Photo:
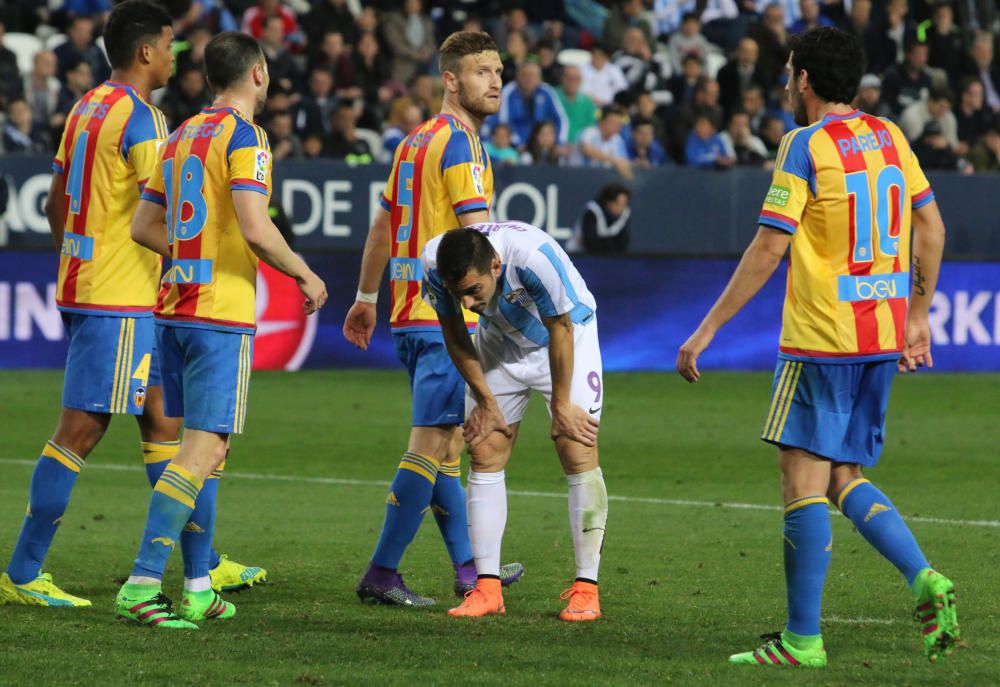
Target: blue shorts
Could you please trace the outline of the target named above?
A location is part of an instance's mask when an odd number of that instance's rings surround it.
[[[64,407],[99,413],[142,415],[148,387],[159,383],[159,369],[153,353],[153,320],[152,316],[130,317],[115,315],[100,316],[75,313],[63,313],[63,319],[69,342],[65,371],[62,403]]]
[[[884,442],[885,419],[892,380],[896,370],[896,361],[837,364],[823,364],[779,359],[775,372],[770,409],[761,437],[764,441],[781,446],[800,448],[827,459],[871,467],[877,465]]]
[[[253,334],[173,325],[157,321],[155,326],[157,343],[160,357],[165,413],[169,417],[183,417],[186,428],[225,434],[242,432],[246,412],[253,351]]]
[[[463,423],[465,402],[465,383],[450,358],[440,331],[393,333],[393,340],[399,359],[407,368],[410,377],[412,400],[412,426],[427,426],[458,425]]]

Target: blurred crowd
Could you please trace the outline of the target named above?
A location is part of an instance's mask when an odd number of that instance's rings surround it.
[[[268,61],[272,85],[265,111],[257,119],[268,131],[275,158],[339,158],[353,164],[385,162],[410,130],[438,110],[442,95],[435,48],[454,29],[486,30],[496,39],[505,68],[501,112],[487,121],[482,133],[494,165],[611,166],[627,179],[638,169],[675,165],[714,169],[773,166],[781,136],[796,125],[783,93],[789,37],[816,26],[839,26],[859,36],[868,62],[856,105],[863,111],[893,119],[911,141],[925,169],[1000,173],[1000,66],[993,47],[1000,22],[996,0],[292,0],[165,0],[175,19],[177,70],[169,85],[153,96],[173,127],[212,101],[203,73],[204,48],[213,33],[240,28],[260,39]],[[68,112],[79,97],[110,74],[99,34],[111,0],[9,0],[0,3],[0,102],[3,110],[1,151],[6,154],[51,152],[56,147]]]

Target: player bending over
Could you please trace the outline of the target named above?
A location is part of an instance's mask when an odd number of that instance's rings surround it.
[[[89,607],[91,601],[65,593],[41,569],[83,465],[105,433],[114,414],[134,415],[138,421],[147,476],[152,486],[179,449],[180,420],[164,417],[160,370],[152,316],[161,268],[160,257],[131,241],[129,226],[139,201],[141,189],[156,168],[158,148],[168,135],[165,117],[149,101],[150,92],[167,84],[173,68],[171,17],[157,4],[141,0],[127,0],[112,9],[103,34],[112,70],[111,79],[88,92],[70,112],[55,161],[46,210],[55,243],[61,252],[56,299],[69,339],[61,413],[56,430],[39,457],[31,481],[28,512],[6,571],[0,577],[0,603],[69,607]],[[263,581],[267,572],[261,568],[244,566],[217,555],[212,547],[218,474],[206,484],[180,542],[188,555],[186,576],[209,576],[214,589],[230,590]]]
[[[546,232],[521,222],[479,224],[450,232],[429,242],[422,255],[425,294],[437,313],[450,357],[466,382],[464,437],[469,444],[471,467],[468,480],[468,513],[470,537],[477,573],[477,585],[449,615],[473,617],[505,613],[500,578],[500,553],[507,512],[505,471],[532,390],[542,393],[552,416],[551,436],[568,481],[570,522],[576,563],[576,581],[561,597],[569,601],[559,618],[569,621],[589,621],[601,617],[597,579],[608,508],[606,487],[598,463],[597,437],[603,400],[602,371],[594,299],[563,249]],[[474,344],[461,313],[463,307],[480,315]]]
[[[698,380],[697,358],[721,327],[739,311],[770,277],[791,244],[791,256],[777,366],[762,440],[778,446],[784,504],[784,550],[789,620],[782,632],[764,636],[765,643],[756,650],[731,656],[729,661],[742,664],[826,666],[827,660],[820,629],[821,596],[833,546],[828,501],[842,511],[871,545],[902,573],[915,599],[926,655],[933,661],[952,652],[959,635],[952,582],[931,567],[894,505],[862,472],[878,463],[884,440],[884,421],[893,374],[932,365],[928,313],[941,263],[945,230],[930,187],[904,136],[895,124],[852,108],[865,61],[854,35],[823,27],[796,38],[787,66],[787,93],[800,127],[783,137],[771,184],[759,219],[760,229],[722,295],[678,353],[677,369],[690,383]]]
[[[307,313],[322,307],[326,299],[325,285],[288,246],[268,217],[267,204],[271,189],[271,156],[265,132],[250,120],[265,102],[269,79],[264,55],[256,39],[237,31],[216,35],[205,48],[206,79],[216,96],[213,106],[188,119],[167,140],[158,169],[146,185],[131,229],[134,240],[171,259],[155,311],[157,343],[162,357],[166,414],[184,418],[185,429],[180,450],[158,479],[151,501],[148,518],[132,573],[117,595],[115,609],[120,618],[162,628],[197,628],[193,621],[233,617],[236,608],[213,591],[204,579],[185,580],[183,599],[177,614],[161,591],[161,581],[168,557],[190,517],[205,482],[225,459],[229,434],[243,432],[252,360],[258,258],[297,281]]]

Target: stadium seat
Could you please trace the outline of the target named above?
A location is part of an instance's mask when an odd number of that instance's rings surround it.
[[[383,161],[383,150],[384,146],[382,138],[380,134],[374,130],[362,128],[356,128],[356,136],[367,143],[372,155],[373,160],[380,162]]]
[[[38,38],[31,34],[14,32],[10,32],[5,35],[3,39],[3,45],[15,53],[19,70],[21,74],[26,75],[30,73],[35,53],[42,49],[42,43]]]
[[[44,47],[48,50],[53,50],[68,41],[68,37],[63,33],[56,33],[49,36],[45,41]]]

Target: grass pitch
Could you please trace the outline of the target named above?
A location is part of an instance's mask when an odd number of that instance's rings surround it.
[[[107,437],[90,458],[45,567],[62,587],[93,600],[94,608],[77,610],[0,606],[0,685],[394,684],[751,685],[994,685],[1000,683],[999,511],[997,504],[1000,376],[925,375],[897,380],[888,423],[888,441],[881,467],[870,474],[906,516],[929,558],[958,584],[961,624],[969,646],[948,662],[931,666],[924,659],[908,592],[896,571],[873,552],[842,516],[833,516],[834,554],[824,601],[824,629],[831,667],[822,671],[761,670],[726,665],[727,654],[755,647],[759,633],[780,629],[784,620],[780,498],[773,449],[756,440],[768,403],[768,375],[708,373],[694,388],[668,374],[607,375],[601,460],[612,501],[601,575],[604,618],[595,623],[566,624],[557,620],[560,594],[574,574],[562,475],[547,436],[548,421],[541,401],[534,400],[508,472],[509,512],[504,559],[525,562],[527,576],[506,593],[508,616],[472,621],[447,618],[453,576],[432,518],[428,517],[401,568],[413,589],[438,598],[438,608],[422,611],[362,606],[353,588],[373,548],[381,525],[384,494],[408,435],[409,396],[405,373],[343,371],[254,375],[246,434],[236,439],[220,495],[216,546],[239,561],[268,567],[271,584],[236,596],[237,618],[190,633],[155,631],[115,623],[111,605],[119,582],[128,573],[145,517],[149,497],[133,420],[116,417]],[[0,561],[7,561],[20,527],[33,461],[55,424],[62,378],[58,372],[2,372],[0,398],[5,428],[0,456]],[[180,555],[173,556],[165,585],[168,594],[180,594]]]

